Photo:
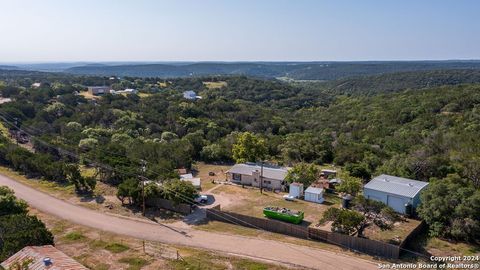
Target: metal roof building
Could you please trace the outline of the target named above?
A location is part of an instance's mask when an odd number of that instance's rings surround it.
[[[364,196],[369,199],[380,201],[391,207],[396,211],[403,214],[406,214],[406,205],[410,205],[414,208],[416,208],[420,202],[419,194],[429,183],[416,180],[393,176],[383,174],[374,178],[364,186]]]

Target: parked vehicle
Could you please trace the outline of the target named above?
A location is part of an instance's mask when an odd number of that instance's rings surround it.
[[[208,201],[208,196],[206,195],[199,195],[194,199],[195,203],[207,203]]]
[[[288,201],[295,201],[296,198],[294,196],[287,194],[283,196],[284,199]]]
[[[304,217],[304,212],[300,211],[291,210],[287,208],[274,207],[268,206],[263,209],[263,212],[266,217],[279,220],[284,221],[291,223],[298,224],[302,222]]]

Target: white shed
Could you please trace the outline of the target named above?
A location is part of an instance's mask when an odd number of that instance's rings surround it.
[[[192,174],[190,173],[188,174],[184,174],[180,175],[180,180],[183,181],[191,182],[193,186],[197,189],[200,189],[201,187],[201,179],[199,178],[194,178]]]
[[[300,198],[304,196],[304,187],[302,183],[300,183],[294,182],[289,185],[289,195],[296,198]]]
[[[305,195],[304,200],[307,201],[318,203],[323,203],[324,199],[323,198],[323,192],[324,192],[323,188],[319,188],[311,186],[305,190]]]

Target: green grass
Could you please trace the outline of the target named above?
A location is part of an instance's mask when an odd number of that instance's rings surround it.
[[[269,268],[265,265],[254,261],[246,260],[243,259],[233,263],[234,267],[234,269],[245,270],[266,270]]]
[[[128,270],[138,270],[140,269],[148,264],[148,261],[142,258],[136,257],[124,257],[119,260],[119,262],[124,263],[129,265]]]
[[[247,259],[232,257],[226,257],[209,252],[202,251],[198,250],[186,249],[180,253],[187,254],[183,256],[183,260],[170,260],[168,263],[169,269],[180,270],[186,269],[193,270],[219,270],[228,269],[251,270],[274,270],[287,269],[281,266],[268,264]]]
[[[96,270],[109,270],[110,268],[110,266],[109,265],[104,263],[101,263],[96,265],[91,269]]]
[[[86,237],[80,232],[76,231],[72,231],[72,232],[67,233],[64,237],[65,240],[72,241],[84,240]]]
[[[131,248],[125,245],[120,243],[115,243],[115,242],[113,243],[108,243],[104,248],[109,251],[113,253],[120,253],[125,251]]]
[[[105,247],[108,243],[102,240],[94,240],[89,243],[90,248],[95,249],[104,249]]]
[[[472,255],[480,255],[480,245],[476,245],[463,242],[450,242],[439,238],[431,237],[433,238],[428,238],[427,243],[427,250],[436,249],[445,254],[442,255],[454,255],[454,254],[467,256]]]

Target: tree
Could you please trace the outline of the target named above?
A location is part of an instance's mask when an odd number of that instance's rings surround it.
[[[245,132],[240,134],[239,134],[237,138],[237,142],[233,146],[233,150],[232,148],[233,156],[234,160],[238,163],[249,162],[256,162],[265,158],[266,153],[267,149],[266,146],[265,141],[257,136],[250,132]]]
[[[353,163],[348,163],[345,168],[349,173],[351,176],[363,179],[365,180],[371,178],[371,173],[365,164],[361,163],[351,164]]]
[[[0,261],[4,260],[26,246],[50,245],[54,245],[53,236],[48,230],[43,222],[36,217],[23,214],[16,214],[12,215],[0,216]]]
[[[297,163],[293,168],[289,170],[285,179],[288,183],[298,182],[304,184],[304,186],[309,186],[315,181],[318,179],[319,171],[318,167],[316,165],[312,164],[302,163]]]
[[[94,190],[96,185],[96,181],[95,178],[91,177],[83,177],[80,172],[78,165],[74,164],[67,164],[65,167],[65,171],[67,178],[67,179],[70,183],[74,184],[76,192],[90,192]]]
[[[133,178],[129,178],[121,183],[118,187],[117,193],[117,197],[122,203],[123,206],[125,199],[128,199],[129,204],[136,203],[140,201],[141,192],[141,188],[137,180]]]
[[[333,221],[331,228],[332,231],[337,232],[344,234],[351,235],[357,234],[357,235],[364,223],[365,219],[363,215],[355,211],[346,209],[341,209],[332,207],[325,211],[322,218],[319,222],[322,224],[328,221]]]
[[[34,216],[27,215],[28,209],[27,211],[28,205],[23,201],[17,199],[14,195],[13,191],[6,187],[0,187],[0,261],[2,261],[9,257],[24,247],[30,245],[42,245],[53,244],[53,235],[49,232],[44,223]]]
[[[342,179],[342,182],[336,187],[336,191],[346,193],[354,196],[361,190],[362,186],[362,180],[358,178],[349,176]]]
[[[28,206],[25,202],[21,200],[17,200],[12,190],[5,186],[0,186],[0,216],[10,215],[17,214],[25,214],[29,211],[27,210]]]
[[[201,153],[200,151],[200,155],[204,161],[222,161],[229,160],[231,159],[230,154],[227,149],[223,146],[217,143],[215,143],[203,147]]]
[[[160,189],[161,189],[162,197],[166,199],[170,200],[176,203],[185,203],[192,204],[197,194],[195,187],[190,182],[186,181],[182,181],[178,179],[173,180],[165,181]]]
[[[394,222],[399,218],[397,213],[390,207],[379,201],[367,199],[363,196],[360,195],[355,198],[353,202],[353,209],[361,213],[364,217],[364,221],[358,229],[358,234],[360,237],[363,233],[363,230],[369,225],[373,224],[379,227],[380,229],[385,230],[392,228]]]
[[[420,195],[421,203],[417,209],[419,216],[426,221],[429,226],[430,235],[445,237],[457,240],[477,241],[480,237],[480,190],[475,188],[472,182],[462,178],[456,174],[452,174],[441,180],[437,179],[433,179]]]
[[[301,162],[301,161],[308,162],[315,162],[316,164],[320,164],[333,161],[333,156],[331,142],[331,137],[326,134],[314,134],[310,132],[306,132],[304,133],[295,133],[287,135],[284,142],[280,147],[283,157],[286,162],[292,161]]]
[[[168,142],[170,142],[176,139],[178,139],[178,135],[172,132],[171,132],[166,131],[161,134],[161,141]]]

